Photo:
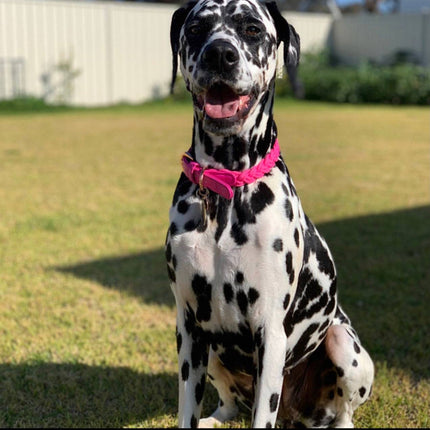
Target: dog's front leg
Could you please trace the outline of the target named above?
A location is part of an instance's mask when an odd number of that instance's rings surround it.
[[[258,369],[255,394],[253,428],[269,428],[275,426],[282,391],[283,379],[283,371],[285,363],[285,357],[287,346],[287,339],[284,332],[279,332],[279,328],[283,324],[273,324],[266,325],[261,346],[257,349],[258,359]]]
[[[194,315],[189,308],[182,316],[178,311],[177,326],[177,340],[178,354],[179,376],[179,428],[197,428],[201,412],[204,391],[206,379],[208,359],[208,344],[201,328],[196,325]]]

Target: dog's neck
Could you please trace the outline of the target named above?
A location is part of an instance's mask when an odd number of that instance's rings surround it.
[[[196,161],[203,167],[208,167],[220,169],[226,169],[239,171],[247,169],[259,163],[270,150],[273,146],[277,136],[277,128],[272,116],[274,93],[274,88],[272,84],[265,94],[263,94],[260,100],[251,113],[244,121],[243,125],[238,133],[226,136],[216,135],[205,131],[198,113],[194,112],[193,138],[191,152]]]

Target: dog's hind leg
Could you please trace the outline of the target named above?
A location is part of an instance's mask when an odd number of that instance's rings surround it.
[[[325,339],[315,351],[302,362],[285,374],[279,417],[284,422],[284,426],[329,427],[337,427],[344,428],[353,427],[353,412],[358,406],[366,401],[370,394],[373,380],[374,372],[373,364],[367,352],[359,342],[358,338],[348,319],[338,306],[333,323],[328,329]]]
[[[224,367],[216,353],[211,349],[209,354],[208,375],[209,379],[216,389],[219,396],[218,408],[208,417],[200,420],[199,424],[199,428],[211,428],[217,425],[220,425],[229,420],[233,419],[238,413],[236,383],[234,376]],[[251,387],[253,378],[249,377]]]
[[[325,345],[327,354],[335,367],[337,375],[336,401],[336,419],[334,427],[353,427],[352,416],[355,409],[367,400],[371,392],[374,375],[374,368],[373,363],[368,353],[360,343],[358,338],[349,321],[341,324],[334,323],[328,330]]]

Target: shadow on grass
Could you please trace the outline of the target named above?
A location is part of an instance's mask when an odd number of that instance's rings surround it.
[[[417,377],[430,377],[428,358],[430,354],[430,337],[428,333],[430,325],[430,205],[396,212],[364,216],[320,224],[318,228],[326,239],[334,256],[339,275],[339,295],[341,304],[350,317],[363,342],[375,360],[387,361],[387,364],[408,369]],[[128,291],[148,303],[174,305],[173,296],[168,285],[162,249],[140,254],[94,261],[56,269],[84,278],[94,280],[106,287]]]
[[[114,427],[118,428],[138,423],[165,415],[175,415],[177,411],[177,375],[168,373],[148,374],[141,374],[127,368],[95,367],[79,364],[36,363],[19,365],[7,364],[0,365],[0,427],[52,427],[56,428],[79,427],[91,427],[95,428]]]
[[[409,371],[417,378],[430,378],[429,358],[430,354],[430,307],[430,205],[411,209],[347,219],[327,223],[317,226],[331,248],[336,264],[339,276],[338,282],[339,298],[343,308],[347,312],[363,343],[375,361],[386,361],[388,365],[402,368]]]
[[[92,280],[108,288],[113,288],[121,290],[138,297],[146,303],[161,304],[172,307],[174,304],[174,297],[169,285],[167,274],[166,263],[163,249],[159,249],[125,256],[112,257],[81,263],[71,266],[56,267],[55,269],[65,273],[70,273],[77,277]]]

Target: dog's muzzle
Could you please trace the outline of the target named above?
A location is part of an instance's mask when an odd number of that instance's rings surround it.
[[[244,118],[251,108],[255,98],[252,92],[248,94],[239,94],[231,87],[225,83],[221,82],[217,82],[211,86],[196,97],[197,106],[204,112],[205,116],[214,119],[235,121]]]
[[[237,81],[240,68],[240,56],[236,47],[226,40],[218,39],[207,45],[202,53],[199,63],[200,74],[193,92],[193,102],[202,114],[205,129],[222,134],[233,128],[239,127],[242,120],[246,118],[256,100],[256,89]]]

